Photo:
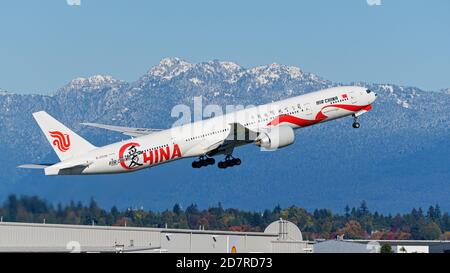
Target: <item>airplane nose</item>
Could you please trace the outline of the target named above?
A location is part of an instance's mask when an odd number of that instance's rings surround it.
[[[372,103],[373,102],[377,99],[378,94],[377,96],[377,93],[373,92],[374,96],[373,97]]]
[[[374,92],[369,89],[366,89],[366,93],[368,94],[370,99],[372,102],[376,100],[377,98],[377,93]]]

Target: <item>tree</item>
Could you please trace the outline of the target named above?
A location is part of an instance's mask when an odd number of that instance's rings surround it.
[[[281,213],[282,209],[280,205],[279,204],[274,208],[273,213],[273,214],[278,215]]]
[[[12,194],[8,196],[8,200],[5,205],[8,215],[9,222],[10,221],[16,221],[17,214],[19,205],[19,202],[16,196],[17,195]]]
[[[173,212],[178,215],[180,214],[182,210],[181,209],[180,205],[177,203],[176,203],[173,208]]]
[[[338,230],[337,233],[343,235],[347,238],[352,239],[362,239],[366,237],[366,235],[361,226],[359,222],[355,220],[351,220],[347,222],[343,228]]]
[[[401,228],[405,226],[404,218],[399,214],[396,215],[396,216],[392,218],[391,225],[391,230],[393,231],[397,231],[401,230]]]
[[[344,210],[345,212],[345,217],[347,220],[350,216],[350,209],[348,205],[346,205]]]
[[[367,203],[364,199],[361,203],[361,204],[357,211],[357,216],[359,217],[363,217],[369,214],[369,210],[367,204]]]
[[[406,240],[411,239],[411,234],[407,232],[399,232],[395,235],[395,239],[398,240]]]
[[[281,211],[280,216],[284,219],[292,222],[298,226],[301,230],[304,230],[309,228],[313,225],[313,221],[311,216],[305,209],[294,206],[292,206],[288,208]]]
[[[450,240],[450,232],[448,231],[444,233],[443,233],[440,238],[442,240]]]
[[[440,207],[437,203],[435,206],[435,219],[438,220],[441,218],[441,212]]]
[[[419,229],[420,236],[425,240],[438,240],[441,235],[441,231],[439,227],[435,222],[432,222]]]
[[[444,231],[450,231],[450,216],[447,212],[445,213],[444,214],[441,219],[442,219],[440,225],[441,223],[441,229]]]
[[[427,219],[431,221],[439,222],[441,218],[441,213],[440,208],[438,204],[436,204],[435,207],[431,206],[429,208],[427,214]]]
[[[114,205],[111,209],[111,212],[110,212],[112,215],[115,220],[119,215],[119,212],[117,207],[115,206]]]
[[[186,208],[186,214],[197,214],[199,213],[198,209],[197,204],[194,203],[190,205]]]
[[[430,206],[427,213],[427,219],[430,221],[434,221],[435,219],[435,208],[432,206]]]
[[[380,253],[394,253],[391,246],[388,244],[384,244],[380,249]]]

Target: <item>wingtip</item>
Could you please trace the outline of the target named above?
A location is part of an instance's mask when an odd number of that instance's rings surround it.
[[[47,114],[47,112],[43,110],[35,112],[33,112],[32,115],[35,116],[45,114]]]
[[[96,124],[95,123],[85,122],[81,122],[80,125],[87,126],[91,126],[95,127]]]

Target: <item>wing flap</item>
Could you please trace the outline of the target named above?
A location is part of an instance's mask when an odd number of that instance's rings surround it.
[[[254,142],[258,136],[259,132],[251,130],[239,123],[230,123],[230,132],[226,138],[213,144],[208,147],[208,155],[211,156],[219,154],[231,154],[235,147]]]

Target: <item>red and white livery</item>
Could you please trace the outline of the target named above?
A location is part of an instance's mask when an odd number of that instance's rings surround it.
[[[241,160],[232,156],[234,148],[248,144],[254,144],[265,150],[275,150],[292,144],[295,140],[294,130],[300,128],[348,116],[353,116],[353,128],[359,128],[358,117],[371,109],[377,95],[365,87],[348,86],[330,88],[275,102],[246,109],[164,130],[144,128],[133,128],[92,123],[82,123],[85,125],[120,132],[133,138],[101,147],[96,147],[43,111],[32,113],[35,119],[61,161],[55,164],[30,164],[18,166],[24,168],[35,168],[44,169],[45,175],[109,174],[135,171],[184,158],[199,158],[192,163],[192,167],[197,168],[215,164],[215,157],[221,155],[225,158],[217,164],[219,168],[226,168],[241,164]]]

